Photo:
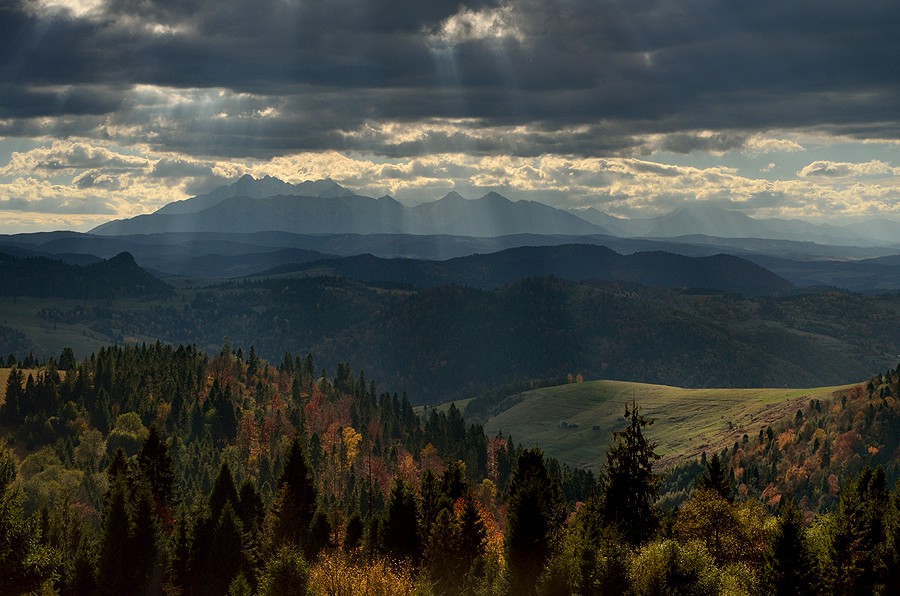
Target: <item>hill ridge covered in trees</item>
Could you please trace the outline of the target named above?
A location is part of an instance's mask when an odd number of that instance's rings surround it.
[[[0,295],[15,296],[106,299],[135,297],[147,299],[170,296],[173,292],[171,286],[151,275],[138,266],[130,253],[124,252],[109,259],[81,266],[43,257],[19,258],[0,251]]]
[[[588,244],[564,244],[553,246],[527,246],[440,261],[408,259],[384,259],[368,254],[281,266],[264,272],[260,276],[294,273],[347,277],[365,282],[387,282],[408,284],[420,287],[454,284],[490,289],[517,282],[525,278],[555,276],[571,281],[591,280],[636,283],[651,287],[678,288],[688,287],[709,289],[746,295],[769,295],[786,293],[794,289],[793,284],[762,267],[740,257],[722,254],[704,257],[691,257],[660,251],[644,252],[622,255],[604,246]]]
[[[895,428],[889,425],[900,370],[894,370],[831,400],[810,404],[810,414],[799,413],[778,433],[759,433],[761,452],[774,454],[818,422],[811,411],[830,412],[837,431],[861,433],[869,458],[848,458],[854,469],[836,469],[833,496],[812,520],[785,494],[757,499],[732,467],[727,452],[664,477],[654,467],[653,424],[635,403],[625,408],[625,428],[614,436],[600,480],[546,458],[538,448],[524,449],[507,436],[488,437],[477,425],[468,425],[456,407],[416,416],[406,395],[378,393],[374,382],[342,363],[333,376],[317,371],[312,357],[285,356],[278,366],[227,345],[213,358],[189,346],[156,345],[109,347],[78,362],[68,352],[36,374],[10,373],[0,420],[16,452],[0,450],[0,521],[12,542],[0,555],[4,594],[53,589],[63,594],[182,591],[193,594],[345,593],[363,580],[387,593],[481,594],[656,593],[675,588],[701,593],[790,594],[869,593],[898,586],[899,493],[889,490],[889,477],[896,473]],[[657,499],[661,487],[685,493],[676,511]],[[832,462],[837,463],[841,439],[834,442]]]

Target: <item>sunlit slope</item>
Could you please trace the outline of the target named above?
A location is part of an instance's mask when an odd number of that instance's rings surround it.
[[[702,451],[713,452],[741,440],[745,433],[754,439],[760,430],[803,407],[812,399],[824,400],[847,386],[789,389],[686,389],[668,386],[616,381],[594,381],[533,390],[521,394],[521,401],[507,410],[489,419],[484,425],[489,437],[500,431],[526,446],[539,445],[547,455],[576,466],[598,470],[605,460],[605,452],[614,431],[624,428],[624,405],[633,399],[655,423],[646,432],[658,445],[657,452],[663,456],[659,466],[666,467],[685,459],[698,456]]]
[[[12,369],[10,368],[0,367],[0,404],[1,406],[5,401],[8,379]],[[22,369],[23,378],[23,382],[30,374],[35,377],[40,373],[40,369]],[[59,373],[61,378],[65,379],[65,372],[61,371]]]

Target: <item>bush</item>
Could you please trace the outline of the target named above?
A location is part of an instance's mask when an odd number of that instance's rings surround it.
[[[308,588],[310,572],[306,562],[299,549],[291,545],[283,545],[267,564],[260,579],[259,592],[260,596],[305,596],[309,593]]]
[[[633,593],[637,596],[651,596],[674,593],[695,596],[718,594],[718,574],[712,558],[701,543],[696,540],[683,545],[672,540],[653,542],[641,548],[632,561],[629,577]]]

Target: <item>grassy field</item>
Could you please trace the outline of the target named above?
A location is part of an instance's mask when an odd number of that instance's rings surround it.
[[[0,325],[4,325],[20,331],[48,354],[57,358],[64,347],[72,347],[78,359],[113,343],[136,343],[142,341],[155,341],[157,338],[145,337],[120,337],[103,334],[91,329],[87,323],[52,323],[41,319],[37,313],[43,308],[56,308],[64,311],[76,307],[109,306],[109,301],[83,299],[71,300],[55,298],[0,297]],[[146,310],[157,304],[165,304],[161,301],[148,301],[120,299],[115,302],[116,310]]]
[[[657,445],[657,452],[663,456],[659,463],[661,469],[698,456],[703,451],[710,453],[739,441],[745,433],[753,437],[769,425],[808,406],[810,399],[828,399],[834,392],[851,386],[792,389],[691,389],[617,381],[595,381],[533,390],[523,393],[521,402],[485,422],[485,429],[490,437],[500,431],[525,446],[538,445],[548,455],[575,466],[597,470],[604,464],[606,448],[612,439],[612,432],[625,428],[624,407],[633,400],[642,408],[646,418],[656,420],[646,433]]]

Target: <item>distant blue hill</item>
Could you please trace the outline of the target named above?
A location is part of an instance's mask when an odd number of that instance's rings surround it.
[[[456,258],[444,261],[432,261],[408,259],[382,259],[369,254],[276,267],[262,274],[266,276],[291,274],[328,275],[351,278],[366,282],[389,282],[424,287],[451,284],[466,285],[486,289],[499,287],[525,278],[554,276],[573,281],[594,280],[633,283],[654,287],[677,288],[700,288],[746,295],[768,295],[785,293],[794,289],[793,284],[761,266],[741,258],[723,254],[705,257],[690,257],[658,251],[622,255],[602,246],[579,244],[513,248],[494,253]]]

